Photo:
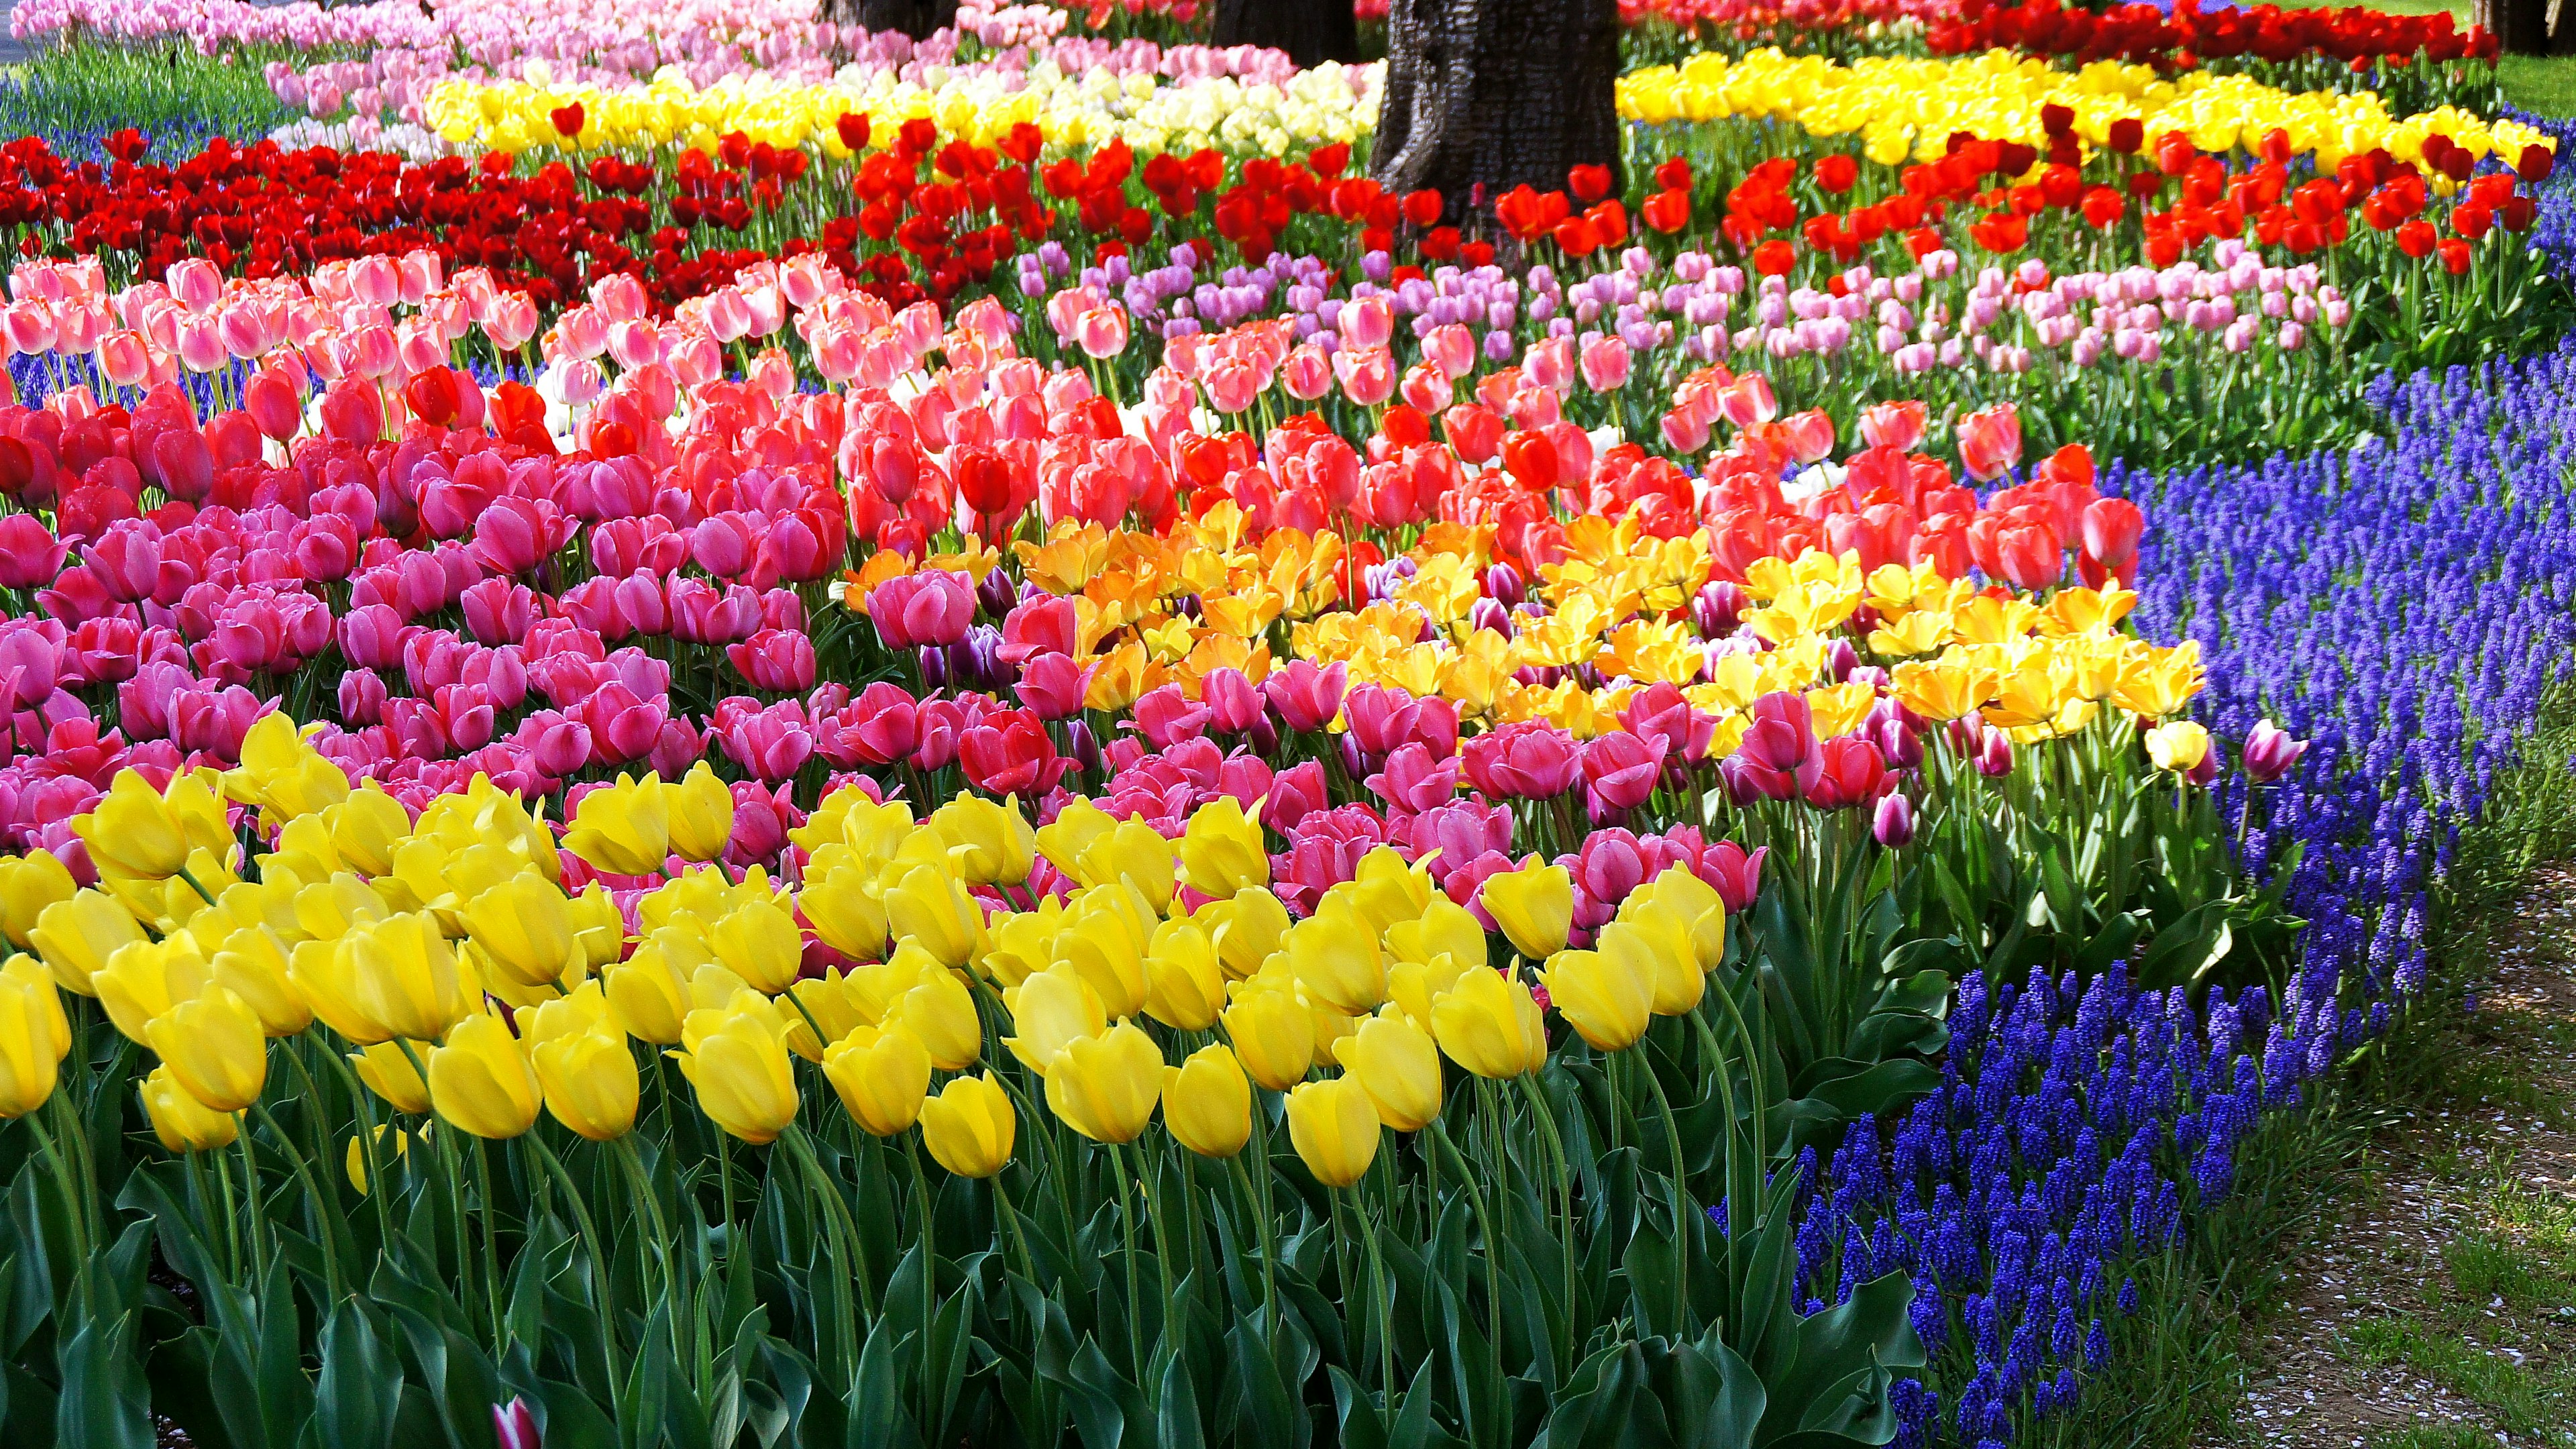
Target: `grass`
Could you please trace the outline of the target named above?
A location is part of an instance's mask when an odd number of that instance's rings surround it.
[[[2555,117],[2576,117],[2576,56],[2539,57],[2505,56],[2499,64],[2499,78],[2509,102],[2535,113]],[[2465,0],[2368,0],[2367,7],[2394,14],[2415,15],[2450,13],[2464,30],[2472,21],[2471,9]]]
[[[69,160],[102,160],[101,138],[131,126],[153,139],[152,157],[170,163],[193,153],[218,134],[242,142],[258,139],[298,114],[275,99],[261,71],[265,54],[205,58],[186,46],[150,47],[88,44],[45,48],[0,77],[0,135],[38,135]]]

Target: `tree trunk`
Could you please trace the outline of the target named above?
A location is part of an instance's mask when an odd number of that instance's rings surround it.
[[[2473,19],[2497,37],[2504,53],[2528,55],[2553,54],[2552,0],[2476,0]],[[2557,5],[2557,40],[2576,40],[2576,21],[2571,21],[2569,11],[2576,8],[2563,3]]]
[[[1313,67],[1327,60],[1355,64],[1360,58],[1354,9],[1349,0],[1217,0],[1212,41],[1219,48],[1247,44],[1283,50],[1301,67]]]
[[[1524,182],[1542,191],[1564,189],[1570,167],[1587,164],[1619,165],[1621,127],[1614,108],[1620,37],[1616,0],[1393,0],[1387,20],[1389,57],[1382,110],[1373,146],[1373,174],[1393,191],[1437,188],[1452,220]]]
[[[935,31],[954,24],[958,0],[825,0],[822,17],[841,25],[860,25],[872,31],[896,31],[916,40],[924,39]]]

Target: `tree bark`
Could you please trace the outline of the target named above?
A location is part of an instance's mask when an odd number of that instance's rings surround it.
[[[1563,189],[1573,165],[1620,163],[1620,124],[1614,107],[1620,36],[1616,0],[1393,0],[1388,17],[1388,65],[1381,116],[1373,145],[1373,174],[1398,193],[1429,187],[1439,190],[1452,220],[1523,183],[1544,191]]]
[[[958,0],[825,0],[824,18],[843,25],[859,25],[873,31],[896,31],[916,40],[925,39],[935,31],[954,24]]]
[[[1219,48],[1247,44],[1283,50],[1301,67],[1312,67],[1328,60],[1355,64],[1360,57],[1354,9],[1349,0],[1217,0],[1212,41]]]
[[[2565,53],[2576,44],[2576,4],[2563,0],[2553,5],[2553,0],[2477,0],[2472,18],[2497,37],[2502,50],[2507,54],[2542,55]]]

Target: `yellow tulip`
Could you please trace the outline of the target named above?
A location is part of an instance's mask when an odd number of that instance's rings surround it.
[[[346,1176],[356,1191],[363,1196],[369,1191],[370,1185],[367,1170],[367,1156],[362,1138],[353,1134],[349,1140],[345,1153],[344,1164]],[[411,1134],[381,1123],[373,1128],[373,1139],[379,1151],[384,1150],[390,1133],[392,1157],[398,1161],[407,1157]]]
[[[1361,1180],[1375,1160],[1382,1132],[1378,1109],[1362,1084],[1348,1076],[1300,1084],[1288,1095],[1285,1112],[1294,1149],[1318,1182],[1329,1188],[1347,1187]]]
[[[0,931],[12,946],[33,948],[32,934],[44,911],[55,904],[73,899],[78,889],[66,866],[52,851],[39,849],[21,857],[0,861]]]
[[[432,1105],[428,1084],[399,1044],[386,1041],[369,1045],[362,1052],[350,1054],[348,1058],[367,1087],[401,1112],[412,1115],[428,1115]]]
[[[843,956],[860,960],[880,959],[885,953],[888,933],[886,906],[862,864],[847,862],[809,877],[798,898],[798,906],[821,940]]]
[[[1250,1137],[1252,1103],[1250,1085],[1240,1064],[1228,1047],[1213,1043],[1190,1055],[1181,1066],[1164,1068],[1163,1095],[1165,1125],[1175,1139],[1191,1151],[1205,1157],[1224,1159],[1238,1155]]]
[[[466,929],[499,975],[522,986],[541,989],[560,985],[588,965],[588,954],[579,939],[572,905],[559,887],[532,872],[514,875],[476,896],[463,914]]]
[[[104,891],[88,889],[44,907],[29,934],[29,944],[42,957],[64,989],[95,997],[94,975],[118,949],[147,939],[131,913]]]
[[[803,941],[792,916],[784,908],[765,899],[742,904],[713,923],[708,936],[716,960],[762,994],[776,996],[796,982],[801,971]]]
[[[149,1121],[165,1151],[191,1153],[216,1150],[234,1143],[239,1132],[236,1117],[216,1111],[200,1103],[181,1086],[165,1064],[153,1070],[137,1088]]]
[[[1071,1040],[1045,1071],[1046,1096],[1050,1108],[1074,1130],[1096,1141],[1113,1145],[1133,1141],[1149,1123],[1160,1098],[1164,1060],[1151,1037],[1129,1020],[1100,1036]]]
[[[647,775],[641,781],[621,774],[614,785],[593,789],[582,798],[563,846],[597,869],[615,875],[661,875],[671,851],[671,813],[665,787],[657,778]]]
[[[437,1041],[472,1008],[453,948],[428,913],[404,913],[353,930],[338,944],[348,957],[349,1008],[355,1016],[374,1024],[378,1040],[397,1036],[417,1041]],[[317,1002],[316,1011],[328,1017]]]
[[[673,851],[691,861],[710,862],[722,855],[729,843],[734,821],[734,802],[729,789],[704,760],[694,763],[680,782],[665,787],[669,837]]]
[[[2151,761],[2157,769],[2182,774],[2197,768],[2208,756],[2210,741],[2206,729],[2198,723],[2187,720],[2170,720],[2146,732],[2144,743]]]
[[[1328,897],[1316,914],[1297,924],[1287,935],[1286,950],[1298,986],[1311,1001],[1350,1017],[1373,1011],[1385,998],[1387,987],[1386,969],[1376,930],[1347,901]]]
[[[980,1178],[992,1176],[1008,1163],[1015,1145],[1016,1116],[1008,1095],[989,1075],[956,1078],[937,1096],[924,1100],[920,1117],[924,1144],[944,1169],[961,1177]]]
[[[1205,920],[1222,969],[1230,981],[1249,978],[1267,958],[1279,951],[1292,923],[1284,907],[1268,888],[1245,887],[1226,900],[1206,906],[1198,916]]]
[[[957,969],[974,964],[990,946],[983,911],[955,877],[928,866],[914,866],[883,891],[888,924],[896,937],[914,941],[942,964]]]
[[[799,1101],[776,1007],[755,993],[744,990],[723,1007],[692,1011],[685,1024],[683,1050],[676,1054],[684,1074],[697,1090],[701,1108],[722,1130],[753,1144],[774,1141],[795,1116]]]
[[[921,974],[916,984],[899,999],[890,1018],[922,1043],[936,1069],[953,1072],[966,1070],[983,1056],[983,1025],[971,990],[952,973],[941,967]]]
[[[276,930],[263,922],[234,931],[212,957],[210,964],[213,982],[239,995],[257,1013],[266,1036],[289,1037],[308,1028],[314,1019],[313,1011],[289,981],[289,956]]]
[[[1546,1048],[1543,1016],[1527,984],[1515,976],[1477,967],[1468,971],[1432,1006],[1433,1032],[1442,1051],[1472,1073],[1492,1079],[1506,1079],[1537,1070],[1545,1062]]]
[[[182,932],[159,942],[137,942],[120,948],[91,979],[115,1029],[139,1044],[147,1044],[147,1024],[176,1005],[201,993],[212,979],[211,968],[192,937]]]
[[[1157,927],[1143,967],[1147,985],[1143,1009],[1155,1020],[1181,1031],[1204,1031],[1214,1025],[1225,1002],[1225,979],[1218,965],[1214,945],[1192,918],[1178,918]]]
[[[1016,1035],[1004,1038],[1004,1045],[1030,1070],[1043,1074],[1073,1041],[1099,1036],[1107,1030],[1108,1016],[1095,991],[1070,968],[1051,968],[1032,976],[1004,994],[1004,1003]]]
[[[1552,957],[1542,975],[1553,1005],[1594,1049],[1613,1053],[1635,1045],[1651,1020],[1654,987],[1652,975],[1633,968],[1641,963],[1628,954],[1615,958],[1591,950],[1565,950]]]
[[[1016,886],[1027,881],[1035,859],[1035,836],[1014,797],[999,803],[974,795],[960,795],[933,812],[927,823],[940,834],[963,879],[971,884]]]
[[[1437,1047],[1430,1033],[1390,1008],[1362,1022],[1354,1033],[1334,1043],[1334,1056],[1349,1078],[1358,1082],[1366,1091],[1384,1125],[1401,1132],[1418,1132],[1440,1116],[1443,1097],[1443,1073]]]
[[[1650,1011],[1657,1016],[1677,1016],[1693,1010],[1704,996],[1706,982],[1687,928],[1672,908],[1650,899],[1638,904],[1633,894],[1619,918],[1602,927],[1594,947],[1603,960],[1650,983]]]
[[[858,1026],[824,1052],[823,1071],[851,1117],[873,1136],[890,1137],[911,1127],[923,1108],[932,1066],[928,1053],[907,1031]]]
[[[1481,888],[1480,901],[1521,955],[1532,960],[1543,960],[1564,949],[1571,929],[1573,898],[1570,872],[1563,865],[1542,865],[1537,855],[1530,855],[1516,871],[1499,873],[1486,879]]]
[[[1267,886],[1270,876],[1270,862],[1260,822],[1231,797],[1223,795],[1200,806],[1191,815],[1178,849],[1181,879],[1202,895],[1225,901],[1247,887]]]
[[[1243,1066],[1256,1082],[1269,1090],[1284,1091],[1305,1078],[1316,1054],[1312,1012],[1286,987],[1247,982],[1237,988],[1234,998],[1222,1016],[1225,1033]]]
[[[74,817],[73,832],[87,845],[90,858],[101,874],[143,879],[174,877],[185,865],[193,846],[180,819],[174,815],[166,798],[132,770],[120,770],[91,811]],[[172,780],[175,787],[184,776]]]
[[[59,1075],[59,1064],[68,1051],[71,1037],[56,984],[47,970],[28,956],[18,955],[0,967],[0,1119],[14,1119],[38,1109],[53,1094]]]
[[[499,1016],[476,1011],[453,1025],[444,1044],[432,1050],[426,1062],[431,1099],[439,1117],[462,1130],[485,1139],[510,1139],[532,1128],[545,1101],[526,1049]]]
[[[221,985],[211,985],[193,999],[179,1002],[147,1024],[148,1043],[188,1093],[211,1109],[226,1113],[244,1110],[261,1096],[267,1073],[267,1040],[257,1013],[239,996]]]

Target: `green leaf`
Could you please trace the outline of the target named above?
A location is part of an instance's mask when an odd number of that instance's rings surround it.
[[[154,1449],[155,1439],[142,1356],[133,1341],[133,1315],[124,1313],[112,1320],[86,1319],[63,1345],[59,1357],[61,1384],[56,1406],[54,1443],[90,1449]]]
[[[320,1366],[316,1394],[314,1423],[323,1443],[334,1449],[381,1449],[391,1441],[394,1405],[405,1377],[398,1357],[376,1332],[361,1304],[351,1299],[335,1308],[323,1325],[317,1344]]]

